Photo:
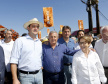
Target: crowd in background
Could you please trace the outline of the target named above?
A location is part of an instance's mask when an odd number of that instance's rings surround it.
[[[0,84],[102,84],[108,84],[107,80],[108,76],[108,30],[108,26],[103,26],[100,30],[100,34],[96,36],[94,36],[92,32],[89,32],[85,33],[84,30],[78,30],[77,32],[77,36],[71,36],[71,28],[68,26],[63,26],[62,30],[58,33],[55,31],[51,31],[48,36],[45,37],[41,39],[39,39],[35,36],[37,35],[39,30],[45,26],[40,22],[39,22],[37,18],[34,18],[24,24],[24,28],[29,31],[26,33],[22,34],[22,36],[18,38],[14,41],[12,39],[12,31],[8,29],[4,30],[4,35],[5,39],[1,40],[0,43]]]

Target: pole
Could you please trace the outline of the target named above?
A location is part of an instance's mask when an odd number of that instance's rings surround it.
[[[90,30],[93,34],[93,28],[92,15],[92,11],[91,4],[92,6],[91,1],[92,0],[88,0],[88,5],[87,3],[88,9],[88,14],[89,26],[89,32]]]
[[[96,3],[96,22],[97,30],[97,34],[100,34],[100,27],[99,16],[98,3]]]

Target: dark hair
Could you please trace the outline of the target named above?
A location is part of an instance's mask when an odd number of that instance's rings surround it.
[[[71,28],[68,26],[63,26],[62,31],[62,33],[65,29],[69,29],[71,33]]]
[[[86,33],[82,30],[78,30],[77,33],[77,37],[79,33],[80,32]]]
[[[30,25],[27,26],[30,27],[31,23]]]
[[[27,34],[28,33],[24,33],[20,36],[26,36]]]

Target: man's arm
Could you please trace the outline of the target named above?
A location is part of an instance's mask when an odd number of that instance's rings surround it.
[[[66,46],[63,48],[65,48],[65,52],[64,53],[70,56],[73,56],[76,52],[80,50],[81,49],[76,50],[70,49]]]
[[[20,84],[20,83],[17,76],[17,64],[11,64],[11,70],[12,74],[13,84]]]

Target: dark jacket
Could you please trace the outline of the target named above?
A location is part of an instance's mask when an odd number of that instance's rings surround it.
[[[4,79],[5,75],[5,61],[3,48],[0,46],[0,84],[4,84],[4,81],[5,77]]]

